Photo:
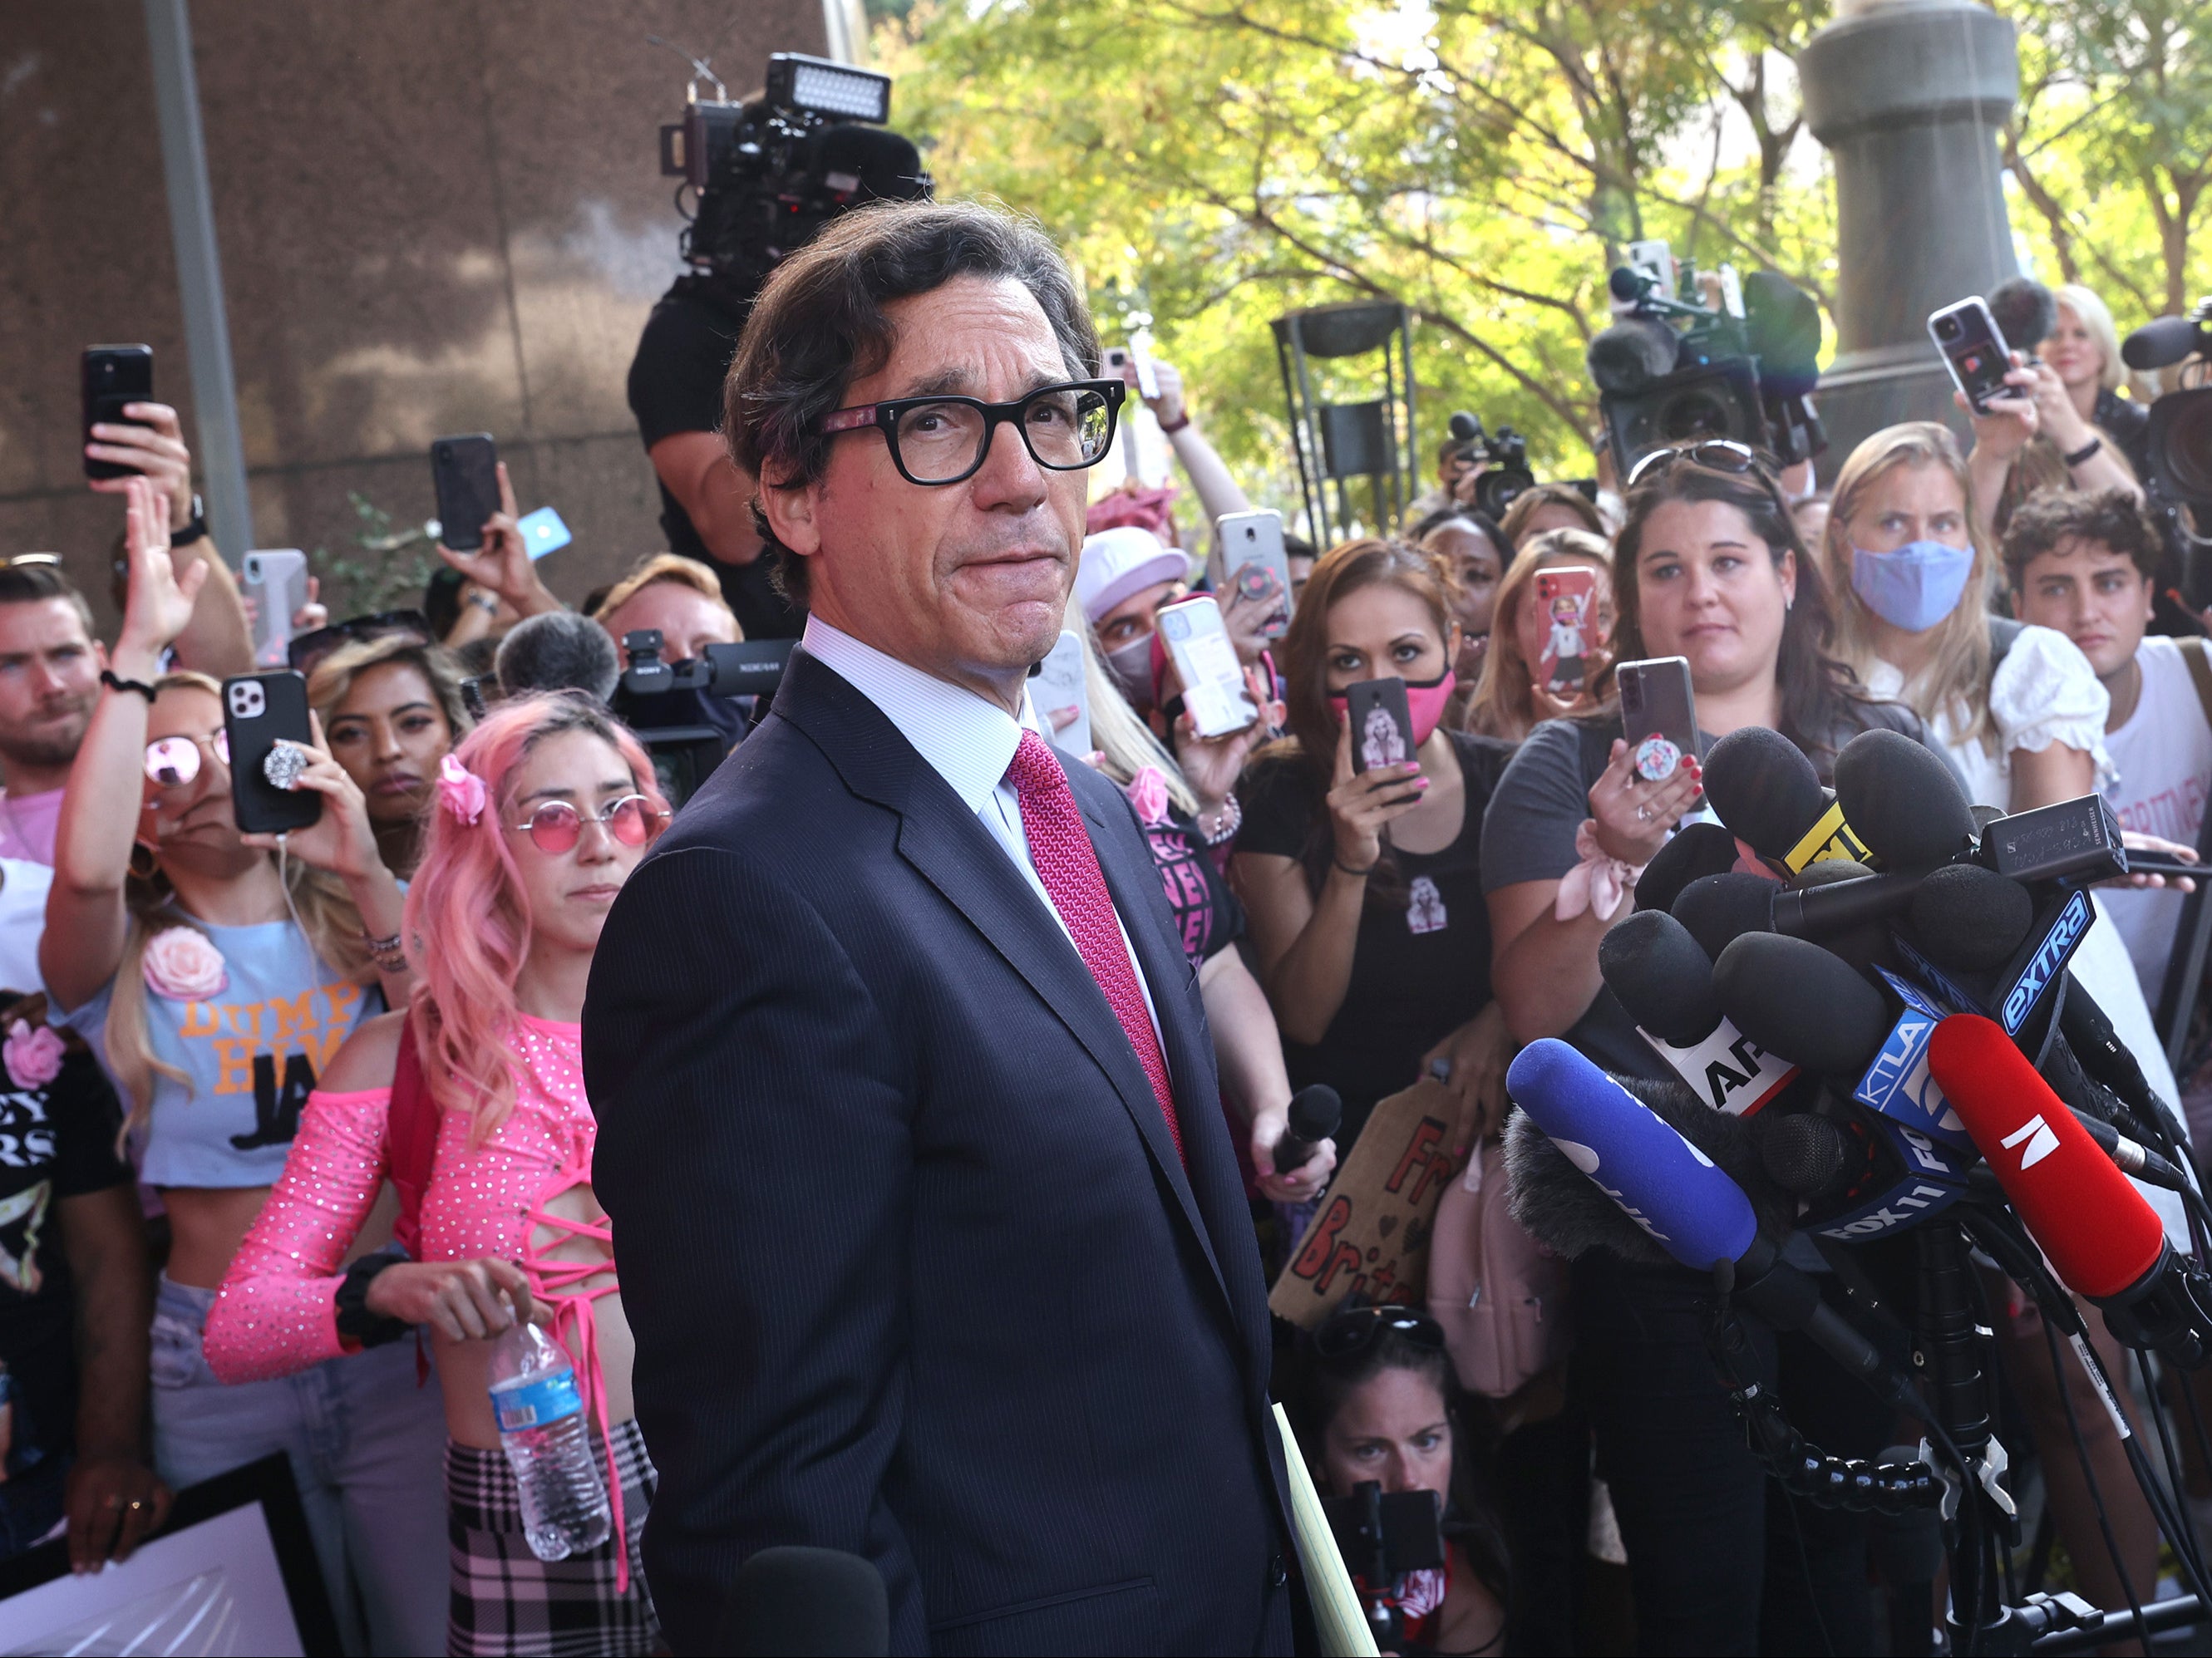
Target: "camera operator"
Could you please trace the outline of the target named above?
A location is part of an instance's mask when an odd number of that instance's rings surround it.
[[[698,561],[668,552],[644,557],[609,589],[590,612],[619,647],[629,632],[655,629],[663,635],[663,659],[672,663],[698,659],[710,644],[740,642],[746,637],[712,568]]]

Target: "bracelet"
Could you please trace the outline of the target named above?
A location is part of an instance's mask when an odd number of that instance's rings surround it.
[[[158,691],[156,687],[143,682],[122,677],[109,670],[102,670],[99,677],[103,685],[117,691],[128,691],[140,694],[150,706],[157,698]]]
[[[1163,434],[1170,434],[1182,431],[1191,424],[1193,419],[1187,404],[1179,419],[1173,422],[1159,422],[1158,426]]]
[[[374,937],[364,927],[359,935],[373,963],[381,973],[398,974],[408,971],[409,965],[404,951],[402,934],[395,933],[386,938]]]
[[[489,593],[478,591],[466,596],[464,602],[489,614],[495,616],[499,607],[499,600]]]
[[[2103,441],[2100,436],[2093,435],[2087,443],[2080,449],[2063,456],[2063,463],[2069,470],[2085,464],[2094,457],[2103,448]]]
[[[1218,847],[1232,840],[1239,831],[1243,818],[1240,799],[1233,793],[1225,799],[1217,818],[1217,828],[1212,833],[1206,833],[1202,817],[1198,825],[1208,847]]]
[[[1341,859],[1332,853],[1332,863],[1338,871],[1355,878],[1364,878],[1370,875],[1378,867],[1381,861],[1380,858],[1364,867],[1354,867],[1345,864]]]
[[[365,1304],[371,1283],[382,1271],[401,1262],[402,1257],[386,1251],[356,1259],[346,1270],[334,1297],[336,1329],[341,1339],[366,1348],[388,1344],[409,1334],[412,1327],[400,1320],[369,1311]]]
[[[168,544],[173,549],[191,544],[205,537],[209,533],[203,500],[196,492],[191,499],[190,517],[186,524],[171,533]]]

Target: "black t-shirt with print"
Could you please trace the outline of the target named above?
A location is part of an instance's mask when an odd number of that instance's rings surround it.
[[[1346,1114],[1337,1140],[1341,1161],[1376,1102],[1418,1081],[1423,1056],[1443,1036],[1479,1013],[1490,1000],[1491,936],[1479,865],[1485,808],[1512,752],[1510,744],[1455,732],[1450,734],[1465,779],[1465,817],[1460,834],[1449,847],[1432,853],[1392,852],[1401,879],[1370,892],[1363,911],[1346,999],[1318,1044],[1284,1043],[1292,1086],[1326,1083],[1340,1092]],[[1324,796],[1299,756],[1278,754],[1249,766],[1238,786],[1245,816],[1237,849],[1308,860],[1326,810]],[[1326,875],[1326,853],[1307,865],[1308,881],[1316,893]]]
[[[65,1452],[73,1440],[76,1384],[72,1298],[58,1212],[62,1200],[131,1182],[134,1176],[115,1150],[122,1115],[116,1095],[88,1050],[65,1032],[67,1051],[52,1080],[27,1086],[16,1078],[18,1067],[33,1072],[20,1044],[40,1028],[33,1021],[15,1033],[21,999],[9,998],[0,1011],[0,1357],[21,1392],[14,1457],[19,1467],[27,1438],[48,1455]]]
[[[1194,818],[1170,804],[1165,821],[1142,828],[1155,861],[1186,957],[1194,969],[1244,934],[1244,913],[1220,872]]]

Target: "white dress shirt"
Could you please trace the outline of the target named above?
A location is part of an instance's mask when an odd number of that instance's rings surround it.
[[[838,674],[880,710],[975,816],[1017,868],[1074,948],[1073,936],[1034,866],[1023,826],[1018,793],[1007,774],[1024,726],[1049,739],[1025,688],[1021,720],[963,687],[939,679],[854,638],[816,616],[809,616],[801,642],[808,653]],[[1164,1045],[1151,989],[1117,911],[1116,921],[1165,1063]]]

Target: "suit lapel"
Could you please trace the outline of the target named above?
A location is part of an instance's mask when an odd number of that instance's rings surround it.
[[[835,672],[801,651],[795,652],[774,707],[815,739],[854,793],[896,811],[901,819],[897,844],[902,856],[970,922],[1057,1016],[1104,1072],[1205,1254],[1225,1301],[1229,1298],[1208,1230],[1148,1079],[1106,998],[1075,948],[992,835],[873,704]],[[1188,969],[1178,950],[1167,963],[1154,928],[1145,924],[1146,893],[1119,864],[1096,809],[1078,797],[1109,885],[1153,996],[1171,1078],[1194,1076],[1180,986]]]

